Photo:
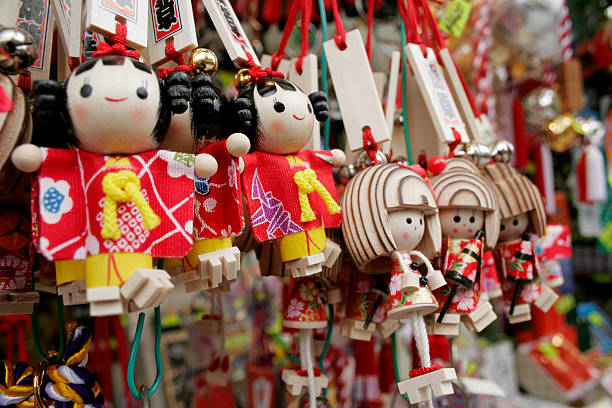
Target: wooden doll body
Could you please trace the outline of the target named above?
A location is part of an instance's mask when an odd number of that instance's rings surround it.
[[[74,70],[65,85],[52,81],[41,81],[35,85],[38,97],[45,100],[40,105],[39,117],[46,118],[53,115],[70,118],[70,125],[65,125],[78,149],[39,148],[32,145],[22,145],[14,151],[12,159],[17,168],[29,172],[38,172],[32,196],[32,207],[37,213],[33,227],[37,232],[37,249],[49,260],[82,260],[85,264],[87,298],[92,315],[111,315],[158,305],[173,287],[169,276],[163,269],[153,269],[153,259],[185,255],[192,246],[194,171],[197,176],[211,176],[210,157],[156,149],[162,137],[170,113],[186,109],[186,103],[180,96],[188,90],[179,72],[170,85],[162,87],[156,75],[149,67],[128,56],[103,55],[91,59]],[[165,98],[161,91],[170,93]]]

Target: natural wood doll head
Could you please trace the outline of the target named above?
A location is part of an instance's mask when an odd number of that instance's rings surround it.
[[[418,173],[408,168],[396,164],[375,165],[362,171],[349,181],[345,190],[342,202],[342,210],[343,218],[342,229],[347,248],[357,266],[369,273],[384,273],[390,270],[391,263],[389,255],[394,251],[404,251],[417,250],[423,252],[425,256],[431,258],[439,252],[441,244],[441,235],[438,211],[434,197],[429,185]]]
[[[494,247],[497,241],[500,229],[500,221],[498,208],[493,186],[481,175],[477,167],[467,159],[455,158],[448,160],[446,170],[439,175],[432,178],[432,185],[437,199],[437,203],[440,213],[440,220],[443,237],[449,237],[455,239],[470,239],[474,237],[477,231],[481,230],[485,232],[486,245],[489,249]]]
[[[315,92],[307,95],[291,82],[278,77],[270,76],[247,84],[240,92],[237,98],[230,103],[229,111],[234,118],[232,122],[235,126],[233,131],[246,133],[251,142],[252,150],[256,150],[276,154],[290,154],[300,152],[311,138],[313,126],[317,125],[316,121],[323,121],[327,120],[329,108],[325,94],[321,92]]]
[[[501,220],[499,242],[506,242],[521,238],[524,232],[532,233],[538,236],[543,236],[546,224],[546,216],[544,204],[540,193],[535,185],[525,176],[521,174],[513,167],[506,163],[493,163],[483,167],[483,173],[494,187],[500,212]]]
[[[35,84],[36,102],[36,112],[42,123],[56,126],[65,131],[67,140],[85,150],[100,154],[137,154],[157,148],[165,135],[171,113],[181,113],[186,110],[189,97],[189,76],[181,71],[170,74],[165,81],[160,81],[150,67],[131,57],[113,55],[90,59],[75,69],[64,84],[54,81],[39,81]]]

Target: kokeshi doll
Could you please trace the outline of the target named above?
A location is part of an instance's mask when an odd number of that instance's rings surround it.
[[[498,270],[501,280],[506,313],[510,324],[531,320],[530,303],[545,311],[549,310],[559,296],[551,289],[541,283],[538,261],[533,242],[533,236],[543,236],[546,224],[546,214],[541,195],[536,187],[528,178],[506,163],[495,162],[487,165],[483,168],[483,173],[494,186],[500,211],[501,221],[499,239],[496,249],[500,253],[501,263]]]
[[[64,128],[76,148],[70,149],[41,148],[31,145],[21,145],[13,152],[12,161],[19,170],[36,173],[36,199],[32,203],[37,213],[38,251],[49,260],[85,262],[87,297],[92,315],[112,315],[159,305],[173,287],[165,270],[153,268],[152,258],[182,257],[192,248],[194,170],[196,176],[208,177],[215,173],[209,155],[195,155],[156,149],[164,136],[171,113],[182,113],[187,107],[189,78],[185,73],[175,72],[162,83],[150,67],[140,62],[137,53],[126,50],[124,45],[100,43],[92,58],[75,69],[65,83],[42,81],[35,84],[39,119],[64,118]]]
[[[444,244],[441,256],[443,272],[448,285],[436,290],[435,294],[441,308],[433,317],[432,334],[453,336],[459,334],[459,323],[462,319],[467,327],[478,332],[482,330],[496,319],[492,305],[482,297],[484,286],[483,259],[485,249],[491,249],[496,245],[500,222],[496,197],[490,184],[480,173],[478,168],[468,159],[460,158],[452,158],[447,161],[447,167],[440,175],[432,177],[432,186],[436,195]]]
[[[347,249],[356,265],[363,272],[376,274],[391,273],[388,294],[387,317],[393,319],[407,319],[411,321],[423,367],[413,373],[412,378],[398,383],[399,391],[408,395],[412,403],[431,400],[431,389],[436,396],[453,393],[451,382],[456,376],[454,369],[432,366],[429,358],[428,339],[423,316],[436,310],[439,306],[431,291],[447,284],[440,271],[434,270],[429,260],[438,254],[441,246],[441,233],[437,207],[431,187],[425,179],[426,173],[420,166],[407,167],[396,164],[373,165],[361,171],[347,183],[342,201],[343,213],[342,228]]]
[[[249,71],[241,70],[235,79],[240,92],[228,107],[232,131],[245,133],[251,141],[251,152],[243,157],[245,165],[242,180],[253,235],[258,242],[272,241],[279,247],[284,269],[294,277],[301,277],[320,273],[323,266],[331,267],[341,252],[339,246],[326,238],[325,229],[338,227],[341,221],[340,208],[337,202],[335,187],[332,175],[332,167],[340,167],[346,158],[341,150],[323,151],[302,150],[311,136],[313,126],[328,118],[328,107],[325,94],[318,92],[307,95],[277,72],[255,68]]]

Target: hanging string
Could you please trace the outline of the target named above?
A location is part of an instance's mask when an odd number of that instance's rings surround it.
[[[136,400],[141,400],[143,396],[136,385],[134,375],[134,370],[144,323],[145,313],[141,312],[138,318],[137,326],[130,354],[127,373],[127,380],[130,391]],[[155,379],[152,385],[147,391],[149,397],[153,395],[160,385],[163,374],[163,365],[161,357],[161,318],[160,307],[158,306],[154,308],[155,314],[155,359],[157,371]]]
[[[340,15],[338,7],[338,0],[331,0],[334,20],[336,27],[336,33],[334,36],[334,40],[340,50],[346,49],[346,32],[343,25]]]
[[[290,38],[293,27],[294,27],[297,16],[302,0],[293,0],[288,14],[286,23],[283,32],[279,46],[278,50],[272,55],[271,64],[271,68],[276,71],[279,67],[280,63],[285,56],[285,49]]]
[[[126,46],[127,42],[127,28],[125,24],[117,23],[116,26],[116,33],[108,38],[114,43],[111,45],[107,43],[103,42],[98,43],[97,50],[92,53],[91,57],[93,58],[113,55],[126,56],[138,59],[140,58],[140,54],[136,51],[128,50]]]
[[[47,357],[41,347],[39,334],[37,321],[38,319],[38,304],[33,304],[33,311],[30,318],[31,331],[33,344],[37,355],[41,361],[45,361]],[[59,347],[58,352],[60,356],[64,353],[66,339],[64,309],[63,301],[62,297],[56,294],[57,319],[59,330]]]
[[[374,164],[378,164],[377,154],[378,148],[377,142],[376,142],[369,126],[364,126],[362,130],[363,138],[363,148],[367,153],[371,162]]]
[[[315,383],[315,376],[313,364],[312,345],[312,329],[306,329],[304,330],[300,330],[299,337],[300,335],[299,343],[300,351],[300,355],[305,362],[305,367],[307,372],[308,382],[309,404],[310,408],[316,408],[316,401],[317,399]]]
[[[397,383],[401,382],[399,367],[397,351],[397,345],[396,334],[395,331],[392,335],[392,339],[393,361],[394,371],[396,382]],[[410,404],[410,400],[406,394],[400,394],[405,401],[409,404]]]
[[[372,52],[371,54],[372,46],[372,40],[373,22],[375,7],[375,0],[367,0],[367,32],[366,51],[371,67],[372,65]]]
[[[192,67],[185,65],[185,56],[177,52],[174,45],[174,41],[170,41],[172,42],[167,43],[165,49],[165,55],[171,60],[177,64],[177,67],[165,68],[159,68],[157,71],[159,78],[163,80],[168,74],[175,72],[184,72],[190,74]]]
[[[327,375],[325,367],[324,361],[328,353],[333,333],[334,315],[334,308],[332,304],[328,304],[328,315],[329,313],[328,322],[328,327],[325,341],[323,349],[321,354],[319,358],[319,366],[322,373],[325,377]],[[323,391],[323,396],[325,397],[327,396],[328,388],[326,387]]]
[[[312,15],[312,0],[302,0],[301,27],[301,53],[296,62],[296,70],[301,76],[303,65],[303,59],[307,56],[308,52],[309,44],[309,31],[310,23]]]
[[[326,11],[325,9],[324,0],[318,0],[319,12],[321,21],[322,41],[323,42],[327,41],[328,36],[327,29]],[[323,92],[329,97],[327,78],[327,72],[326,55],[322,46],[321,67],[320,69],[321,73],[321,83]],[[324,123],[324,150],[329,150],[330,122],[329,117]]]
[[[408,73],[407,58],[405,50],[406,38],[406,31],[404,21],[400,19],[401,31],[401,59],[402,81],[402,108],[403,126],[404,136],[407,153],[409,166],[413,164],[413,159],[408,125],[407,110],[407,77]]]

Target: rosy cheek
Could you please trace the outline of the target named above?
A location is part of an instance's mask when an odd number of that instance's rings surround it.
[[[408,240],[409,238],[409,234],[405,232],[403,234],[402,232],[402,237],[404,240]]]
[[[133,109],[132,110],[132,118],[136,121],[142,122],[148,119],[148,113],[147,109],[141,107],[137,107]]]
[[[82,105],[76,105],[74,108],[74,113],[75,119],[79,121],[84,121],[88,119],[89,113],[88,108]]]
[[[270,131],[274,133],[283,133],[284,131],[284,125],[282,121],[274,121],[270,126]]]
[[[457,228],[453,228],[453,232],[456,233],[458,233],[458,229]]]
[[[469,233],[472,233],[473,231],[472,227],[471,229],[470,227],[468,230]]]

